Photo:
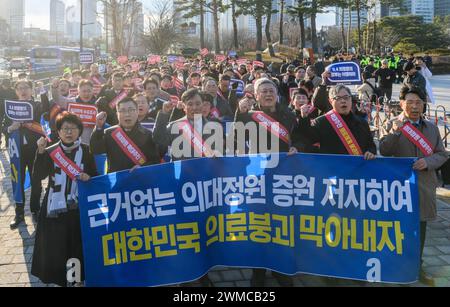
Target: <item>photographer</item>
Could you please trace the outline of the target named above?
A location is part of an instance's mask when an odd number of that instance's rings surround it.
[[[403,85],[408,87],[409,88],[415,87],[419,88],[422,92],[428,95],[426,87],[426,80],[418,70],[417,68],[418,68],[414,63],[410,61],[405,64],[403,68],[405,76],[403,83]],[[426,111],[427,105],[425,102],[423,113],[427,112]]]

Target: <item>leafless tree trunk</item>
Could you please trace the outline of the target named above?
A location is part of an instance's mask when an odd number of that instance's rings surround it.
[[[280,15],[279,32],[279,44],[283,44],[284,32],[283,34],[284,18],[285,0],[280,0]]]
[[[212,0],[212,10],[214,22],[215,48],[215,53],[218,54],[219,54],[221,50],[220,45],[219,23],[219,10],[218,6],[219,4],[217,1],[219,0]]]
[[[348,11],[348,23],[347,40],[347,48],[346,50],[348,55],[351,44],[351,39],[352,21],[352,7],[351,2],[349,2]]]
[[[298,17],[299,17],[300,34],[301,40],[301,49],[305,48],[306,39],[305,24],[304,15],[303,13],[299,13]]]
[[[236,3],[233,1],[231,3],[232,15],[233,31],[233,35],[234,47],[237,51],[239,49],[238,32],[237,26],[236,9]]]
[[[272,11],[271,5],[268,5],[267,10],[265,31],[267,42],[267,46],[269,50],[269,53],[271,57],[275,57],[275,54],[272,42],[270,30],[271,25]],[[270,0],[268,1],[269,3],[267,4],[271,4]]]
[[[361,16],[360,12],[361,8],[361,0],[356,0],[355,3],[357,14],[357,22],[358,40],[358,53],[362,52],[361,51],[362,45],[362,41],[361,22]]]
[[[376,38],[377,32],[376,24],[376,20],[374,18],[373,23],[373,34],[370,50],[371,54],[374,51]]]
[[[345,8],[343,7],[341,8],[340,25],[341,29],[342,43],[342,51],[348,50],[347,49],[346,42],[345,31],[344,22]]]
[[[199,6],[200,14],[200,41],[201,49],[205,48],[205,19],[204,2],[202,1],[200,1],[200,8]]]

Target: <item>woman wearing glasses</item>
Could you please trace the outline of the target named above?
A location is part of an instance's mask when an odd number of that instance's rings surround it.
[[[49,177],[49,182],[46,194],[43,201],[36,230],[36,234],[31,273],[45,283],[50,283],[62,286],[67,286],[67,263],[69,259],[79,259],[81,266],[81,278],[84,280],[81,232],[78,203],[78,180],[87,181],[97,174],[94,158],[87,145],[81,144],[80,137],[83,131],[83,125],[81,121],[76,115],[65,112],[59,115],[56,121],[56,130],[61,141],[47,148],[47,140],[42,137],[37,142],[37,150],[33,175],[42,180]]]

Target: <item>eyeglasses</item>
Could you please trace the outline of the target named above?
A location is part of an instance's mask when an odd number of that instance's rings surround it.
[[[347,101],[351,99],[351,96],[347,95],[345,96],[337,96],[333,97],[333,100],[338,101],[336,102],[343,101]]]
[[[276,94],[276,91],[274,90],[263,90],[259,92],[264,95],[271,94]]]
[[[77,127],[71,127],[69,128],[68,127],[60,129],[65,133],[71,132],[73,131],[77,131],[80,129]]]
[[[131,109],[124,109],[118,110],[118,113],[123,114],[131,114],[136,112],[138,110],[134,108],[129,108]]]
[[[409,105],[420,105],[424,102],[421,100],[406,100],[406,104]]]

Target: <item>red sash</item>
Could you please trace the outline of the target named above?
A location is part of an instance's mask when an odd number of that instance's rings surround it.
[[[317,108],[313,106],[312,107],[308,113],[308,115],[309,115],[314,112]]]
[[[109,107],[114,110],[115,109],[118,102],[119,102],[128,96],[128,91],[124,89],[109,103]]]
[[[221,114],[219,110],[217,109],[219,108],[214,107],[212,108],[211,108],[210,112],[210,116],[213,118],[219,119],[221,116]]]
[[[97,85],[102,85],[101,81],[99,80],[97,76],[94,76],[91,78],[93,82]]]
[[[218,90],[217,93],[217,95],[221,97],[223,100],[227,101],[227,100],[223,94],[222,94],[221,90]]]
[[[327,119],[341,140],[350,155],[363,155],[362,151],[354,136],[340,115],[336,111],[332,110],[325,115]]]
[[[187,119],[185,121],[181,123],[179,127],[182,131],[183,132],[183,136],[188,140],[193,147],[195,151],[201,155],[203,157],[209,157],[213,156],[213,153],[211,149],[204,144],[204,140],[202,138],[195,129],[194,130],[192,126]]]
[[[404,136],[410,140],[415,146],[419,148],[419,150],[423,153],[425,157],[431,156],[434,152],[434,151],[433,147],[431,143],[420,131],[409,122],[406,122],[400,130]]]
[[[75,180],[77,176],[79,176],[82,172],[81,168],[78,166],[64,154],[63,150],[59,147],[57,149],[53,150],[50,154],[50,156],[55,163],[64,171],[71,180]],[[82,150],[80,147],[78,150]]]
[[[285,128],[282,124],[278,122],[268,115],[263,112],[259,111],[258,112],[254,112],[252,115],[252,119],[257,122],[265,128],[269,132],[289,145],[290,144],[289,133],[288,129]]]
[[[144,165],[147,161],[147,159],[140,149],[137,146],[126,134],[120,126],[111,134],[114,140],[118,145],[123,152],[132,160],[135,165]]]
[[[173,80],[174,85],[178,90],[182,90],[184,87],[184,86],[183,82],[179,79],[178,78],[174,78],[174,82]]]

